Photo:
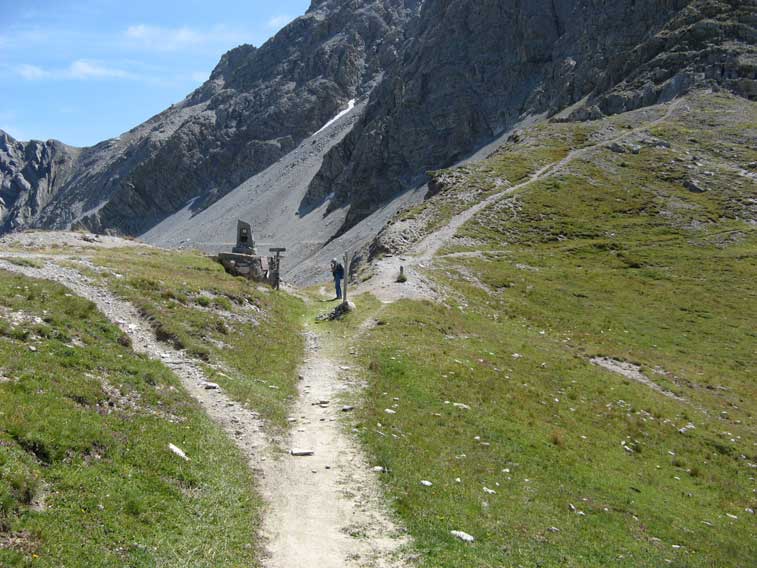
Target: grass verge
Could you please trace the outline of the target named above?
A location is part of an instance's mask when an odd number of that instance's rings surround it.
[[[742,171],[757,160],[757,127],[753,103],[723,95],[698,95],[687,100],[690,111],[638,134],[621,149],[604,148],[571,164],[561,174],[529,186],[528,190],[483,212],[459,232],[466,238],[442,252],[471,252],[468,256],[437,258],[430,274],[449,291],[444,304],[404,301],[382,308],[382,325],[368,328],[352,342],[370,385],[355,425],[376,464],[384,466],[386,490],[417,543],[422,566],[747,566],[757,554],[753,537],[757,457],[754,324],[757,319],[757,233],[749,222],[757,188]],[[598,355],[630,363],[660,390],[590,363]],[[627,116],[592,124],[600,137]],[[452,529],[468,532],[477,539],[469,545],[451,536]],[[490,159],[507,161],[513,155],[506,152]],[[695,180],[704,191],[692,190],[688,181]]]
[[[248,545],[259,519],[260,502],[252,491],[252,480],[245,462],[233,445],[179,386],[178,380],[163,365],[133,353],[120,330],[105,320],[92,303],[71,295],[64,287],[49,282],[28,279],[0,272],[0,566],[234,566],[254,564],[256,551]],[[168,444],[175,444],[190,456],[188,462],[170,452]]]

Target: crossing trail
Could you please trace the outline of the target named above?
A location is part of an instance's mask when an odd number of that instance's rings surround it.
[[[377,476],[338,417],[346,414],[336,399],[346,391],[360,388],[358,383],[350,378],[349,370],[331,357],[314,331],[307,332],[307,355],[300,374],[299,396],[291,410],[291,432],[285,440],[272,438],[257,414],[234,401],[209,382],[201,365],[185,353],[157,340],[150,324],[132,304],[119,298],[73,268],[60,266],[51,258],[36,254],[13,254],[12,256],[44,262],[44,267],[26,266],[0,260],[0,269],[61,283],[76,294],[93,302],[102,313],[130,337],[134,350],[162,362],[178,376],[186,390],[199,402],[206,413],[222,427],[246,458],[258,481],[258,489],[268,503],[260,539],[264,544],[263,565],[268,568],[318,567],[323,568],[361,567],[390,568],[411,565],[407,558],[402,558],[406,535],[390,518],[382,499]],[[307,456],[293,455],[292,449],[304,450]]]

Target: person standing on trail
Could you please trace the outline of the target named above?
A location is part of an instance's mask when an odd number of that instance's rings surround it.
[[[341,299],[342,297],[341,282],[344,277],[344,268],[340,262],[335,258],[331,262],[331,270],[335,285],[336,299]]]

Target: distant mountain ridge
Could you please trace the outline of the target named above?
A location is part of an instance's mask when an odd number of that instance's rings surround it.
[[[225,53],[208,81],[184,100],[121,136],[81,150],[54,141],[22,143],[0,133],[0,233],[32,227],[55,228],[84,227],[94,231],[141,235],[190,203],[192,211],[202,211],[253,176],[275,164],[347,106],[349,100],[369,97],[362,115],[342,141],[328,150],[302,201],[300,215],[319,208],[347,210],[339,235],[398,195],[425,182],[427,171],[450,166],[529,116],[556,116],[563,120],[584,120],[655,104],[700,87],[725,88],[746,98],[757,99],[757,3],[753,0],[528,0],[315,0],[305,15],[295,20],[260,48],[244,45]]]

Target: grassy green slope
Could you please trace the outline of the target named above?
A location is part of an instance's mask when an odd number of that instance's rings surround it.
[[[624,149],[599,148],[553,176],[488,209],[462,228],[464,238],[452,244],[436,260],[431,275],[449,289],[445,304],[404,301],[384,308],[375,316],[383,322],[355,340],[369,383],[369,392],[360,416],[360,433],[377,463],[386,467],[385,484],[421,550],[422,566],[748,566],[757,556],[752,509],[757,508],[757,451],[754,323],[757,319],[757,231],[754,226],[757,183],[753,177],[757,160],[757,105],[724,94],[690,96],[680,113],[623,143]],[[458,175],[454,184],[422,208],[448,215],[457,191],[470,199],[466,175],[477,190],[489,171],[521,171],[516,162],[542,139],[601,140],[663,113],[653,110],[575,126],[580,135],[566,138],[567,124],[541,126],[481,164]],[[589,363],[595,355],[637,363],[646,376],[682,401]],[[476,542],[468,546],[450,536],[450,529],[474,534]],[[691,179],[705,192],[694,192],[684,186]]]
[[[75,297],[60,285],[18,277],[0,271],[0,566],[234,566],[254,564],[254,551],[246,547],[256,526],[260,504],[252,491],[252,480],[243,457],[180,387],[176,378],[163,366],[133,353],[119,328],[107,322],[91,303]],[[169,442],[187,452],[191,461],[184,461],[168,450]]]
[[[148,317],[152,318],[160,339],[171,342],[208,363],[208,373],[229,395],[258,412],[274,427],[283,428],[286,424],[288,400],[296,394],[297,370],[301,362],[304,348],[301,332],[302,301],[285,293],[278,293],[244,279],[227,275],[221,265],[202,255],[191,252],[172,252],[156,249],[120,249],[97,251],[92,259],[96,265],[107,270],[92,274],[113,291],[133,303]]]

